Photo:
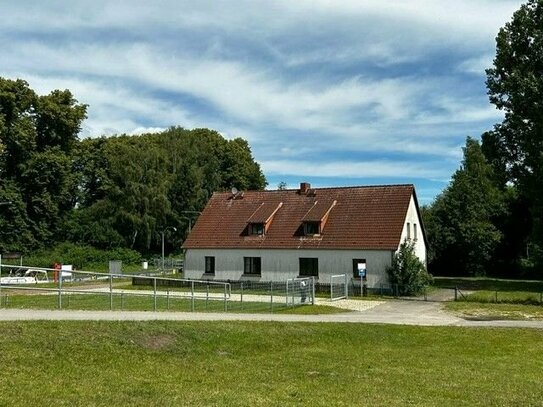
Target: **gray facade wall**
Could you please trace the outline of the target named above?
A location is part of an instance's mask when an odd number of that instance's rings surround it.
[[[330,283],[330,276],[336,274],[346,274],[349,278],[353,278],[353,259],[366,259],[367,267],[367,278],[368,288],[377,287],[388,282],[386,268],[391,262],[393,252],[386,250],[353,250],[283,249],[188,249],[185,254],[184,277],[192,279],[278,281],[282,281],[299,276],[299,257],[318,258],[319,275],[317,280],[322,283]],[[251,276],[243,275],[244,265],[244,257],[261,257],[261,276]],[[215,276],[204,274],[206,256],[215,256]]]

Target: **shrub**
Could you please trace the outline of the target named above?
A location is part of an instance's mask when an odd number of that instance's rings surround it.
[[[406,241],[400,245],[398,252],[394,255],[391,266],[387,267],[387,271],[390,283],[398,286],[398,295],[417,295],[421,293],[424,287],[432,282],[432,277],[427,271],[425,266],[420,259],[416,256],[413,242]]]

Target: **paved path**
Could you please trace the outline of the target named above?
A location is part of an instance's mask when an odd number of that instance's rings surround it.
[[[543,329],[543,321],[510,321],[506,320],[478,321],[465,320],[442,311],[440,303],[411,301],[386,301],[363,311],[357,311],[338,314],[314,315],[258,314],[208,313],[146,312],[124,311],[77,311],[0,309],[0,321],[65,320],[147,321],[152,320],[187,321],[263,321],[296,322],[345,323],[367,323],[433,326],[491,327],[522,327]]]

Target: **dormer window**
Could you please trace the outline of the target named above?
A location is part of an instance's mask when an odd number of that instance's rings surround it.
[[[311,235],[316,235],[320,234],[320,222],[310,221],[312,222],[304,222],[304,233],[306,236]]]
[[[244,233],[249,236],[263,236],[267,233],[270,226],[274,217],[278,210],[282,207],[283,203],[282,202],[274,203],[265,203],[263,202],[257,207],[247,221],[247,226]]]
[[[320,201],[316,200],[312,205],[306,213],[302,219],[303,233],[306,236],[313,236],[322,234],[328,220],[330,213],[335,205],[337,204],[337,201]]]
[[[264,223],[251,223],[249,226],[249,234],[252,235],[264,235],[265,231],[265,227]]]

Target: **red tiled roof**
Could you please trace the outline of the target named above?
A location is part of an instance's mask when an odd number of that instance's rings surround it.
[[[232,194],[228,192],[214,193],[183,245],[184,249],[197,248],[295,248],[348,249],[384,249],[397,250],[410,199],[414,192],[414,185],[378,186],[311,189],[310,194],[300,194],[298,190],[258,191],[248,191],[236,199],[232,199]],[[281,204],[282,204],[273,217],[265,234],[261,236],[247,236],[246,230],[248,222],[252,217],[262,219]],[[326,224],[320,235],[310,236],[303,236],[303,220],[325,215],[335,200],[336,203],[329,212]]]
[[[302,219],[302,221],[307,222],[317,222],[322,220],[328,212],[332,209],[333,205],[335,205],[336,201],[332,201],[327,200],[317,199],[313,205],[305,215]]]
[[[250,217],[247,221],[247,223],[267,223],[270,219],[282,205],[282,203],[278,203],[276,202],[272,203],[268,202],[263,202],[260,206]]]

